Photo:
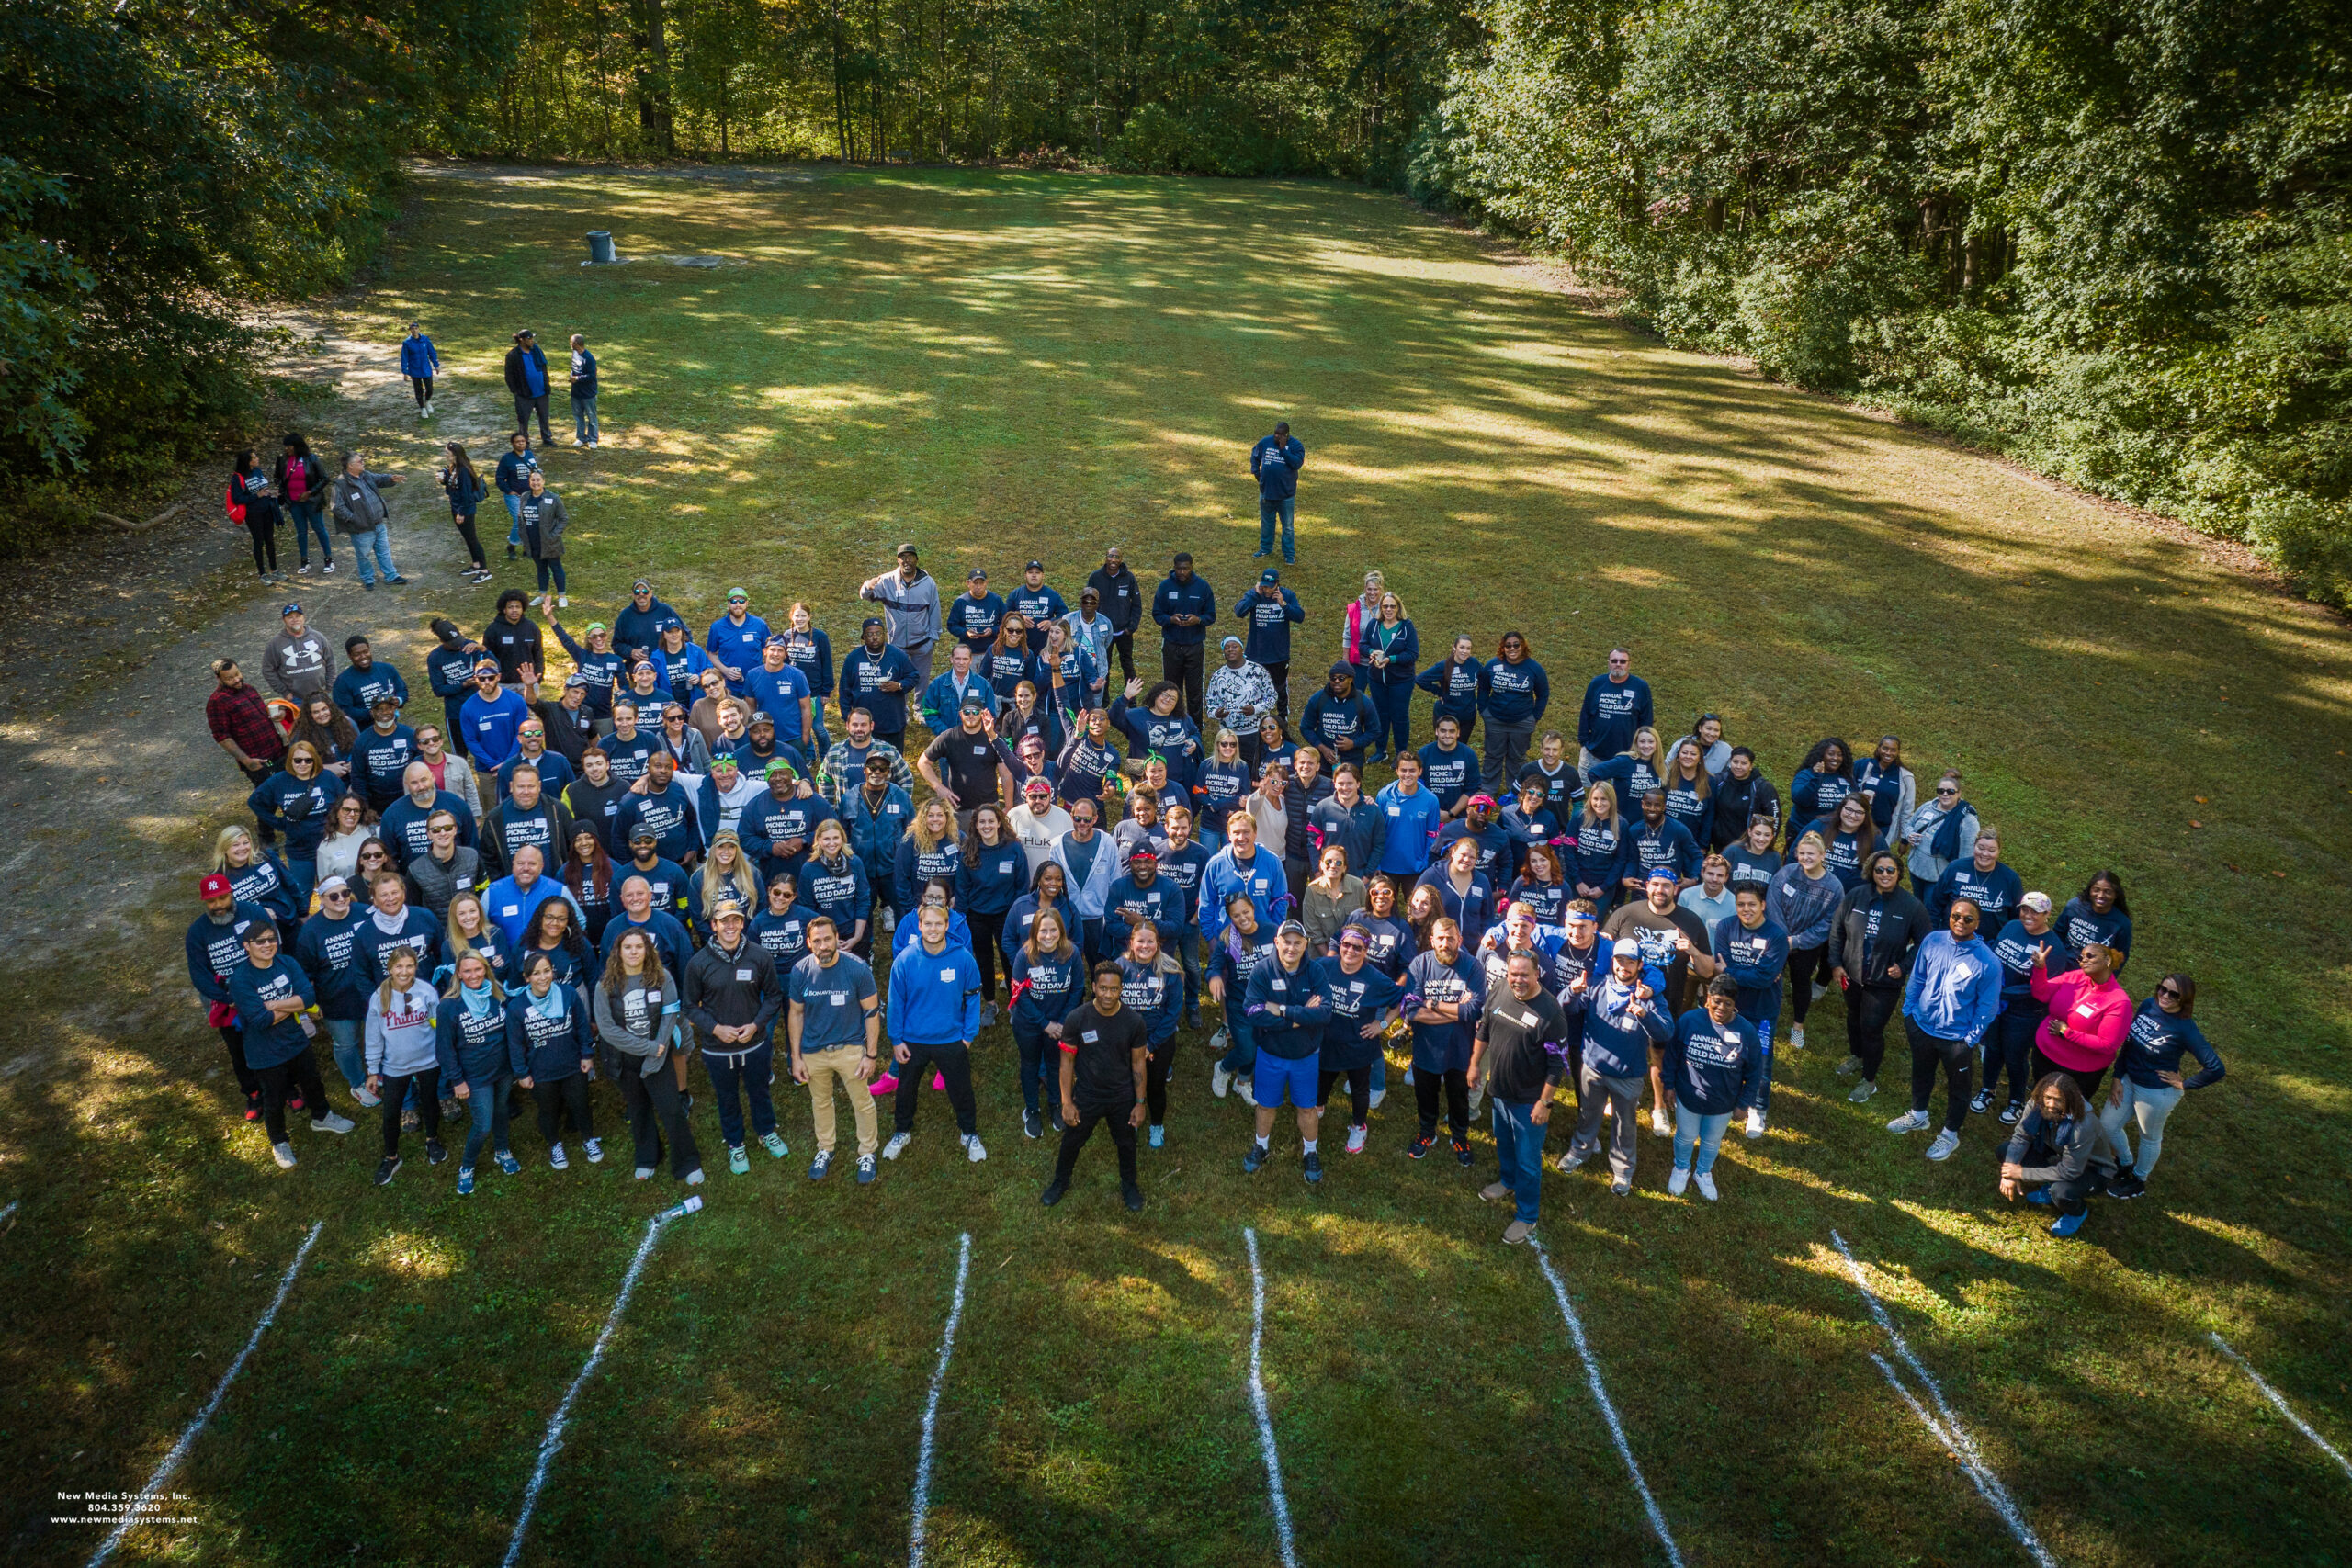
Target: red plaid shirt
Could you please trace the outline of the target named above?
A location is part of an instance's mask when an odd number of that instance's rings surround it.
[[[206,703],[207,722],[215,741],[232,741],[249,757],[259,762],[276,761],[285,750],[285,739],[272,719],[262,694],[248,682],[233,689],[218,685]]]

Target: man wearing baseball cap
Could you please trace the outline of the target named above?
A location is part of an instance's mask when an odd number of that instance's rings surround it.
[[[772,634],[765,639],[757,662],[749,669],[741,687],[755,709],[766,712],[776,719],[779,737],[803,749],[818,735],[817,703],[807,676],[790,660],[791,638],[784,634]]]
[[[518,730],[530,709],[519,693],[502,687],[500,665],[486,656],[478,661],[473,673],[474,694],[465,699],[459,713],[460,727],[478,774],[497,773],[516,753]]]
[[[844,657],[838,683],[844,724],[859,748],[876,738],[895,753],[903,750],[909,692],[922,692],[928,666],[928,650],[922,671],[903,649],[887,644],[884,620],[869,616],[862,622],[860,643]],[[852,756],[843,769],[832,768],[829,756],[826,775],[827,793],[833,795],[852,785],[862,767],[862,756]],[[857,739],[857,715],[865,715],[865,739]]]
[[[1657,1001],[1670,1022],[1680,1017],[1693,980],[1702,985],[1718,971],[1711,936],[1702,919],[1679,903],[1679,882],[1674,866],[1662,864],[1652,869],[1643,886],[1643,898],[1622,905],[1611,914],[1603,928],[1604,936],[1612,941],[1630,938],[1636,942],[1645,966],[1661,973],[1665,980]],[[1674,1123],[1665,1105],[1662,1043],[1651,1053],[1649,1075],[1653,1094],[1652,1132],[1658,1136],[1671,1136]]]
[[[690,638],[691,633],[675,610],[656,597],[650,581],[640,578],[632,583],[630,603],[616,615],[613,624],[613,649],[630,661],[649,658],[662,647],[662,631],[673,624]]]
[[[945,631],[958,638],[978,659],[995,638],[1005,608],[1003,600],[989,589],[989,575],[984,568],[975,567],[967,573],[967,589],[945,612]]]
[[[1286,724],[1289,716],[1287,678],[1291,655],[1290,626],[1305,622],[1305,612],[1294,591],[1281,585],[1279,572],[1271,567],[1261,571],[1255,587],[1246,592],[1234,608],[1233,617],[1247,627],[1244,649],[1247,660],[1263,670],[1273,686],[1279,712]],[[1249,721],[1253,728],[1257,720],[1254,715]]]
[[[1023,569],[1023,584],[1006,597],[1007,610],[1021,612],[1027,623],[1027,648],[1033,655],[1041,652],[1046,646],[1047,624],[1065,618],[1069,608],[1057,592],[1046,584],[1046,568],[1042,560],[1032,558]]]
[[[1575,1171],[1600,1148],[1600,1122],[1605,1108],[1614,1120],[1609,1155],[1612,1192],[1621,1197],[1631,1194],[1637,1149],[1636,1106],[1649,1068],[1651,1047],[1662,1047],[1672,1035],[1672,1021],[1663,1002],[1664,976],[1644,966],[1642,942],[1626,936],[1611,944],[1611,974],[1597,987],[1589,985],[1567,998],[1564,1010],[1568,1020],[1581,1029],[1582,1057],[1578,1081],[1579,1111],[1576,1134],[1558,1165],[1563,1173]]]
[[[236,901],[229,877],[217,874],[201,878],[198,890],[203,909],[187,929],[184,942],[189,980],[208,1008],[208,1022],[217,1029],[227,1050],[234,1077],[245,1098],[244,1120],[251,1122],[261,1120],[261,1081],[246,1061],[243,1032],[227,987],[228,976],[246,961],[243,939],[248,929],[273,924],[269,913],[256,905]]]
[[[1069,813],[1058,803],[1051,779],[1035,775],[1023,784],[1021,802],[1007,816],[1014,836],[1026,852],[1028,880],[1033,881],[1039,867],[1053,858],[1054,844],[1075,826]]]
[[[915,545],[908,541],[898,547],[896,570],[873,577],[860,587],[860,599],[882,604],[888,626],[888,642],[904,654],[914,676],[906,685],[919,692],[930,685],[933,646],[940,633],[942,609],[937,581],[921,568]],[[850,694],[845,684],[842,699],[849,700]],[[877,728],[889,729],[877,721]]]
[[[1317,1143],[1320,1050],[1330,1012],[1329,998],[1319,985],[1317,969],[1306,962],[1307,937],[1304,925],[1295,919],[1283,921],[1275,933],[1273,961],[1261,961],[1249,980],[1244,1009],[1258,1052],[1251,1069],[1256,1118],[1255,1140],[1242,1161],[1246,1172],[1256,1173],[1271,1156],[1270,1141],[1277,1110],[1287,1100],[1294,1108],[1302,1145],[1304,1179],[1312,1185],[1323,1179]]]
[[[703,835],[703,846],[707,851],[720,831],[739,831],[742,811],[750,803],[766,794],[764,779],[744,774],[734,752],[714,753],[708,773],[701,779],[696,794],[696,818]]]
[[[1206,627],[1217,619],[1217,600],[1213,587],[1194,574],[1193,557],[1181,550],[1172,557],[1170,572],[1153,592],[1152,617],[1163,630],[1163,677],[1184,693],[1184,707],[1196,727],[1202,721]]]
[[[1123,681],[1134,678],[1133,638],[1140,625],[1145,605],[1142,588],[1131,570],[1125,565],[1123,550],[1115,545],[1105,549],[1103,565],[1089,577],[1085,587],[1094,592],[1102,619],[1109,622],[1110,646],[1117,651]],[[1096,664],[1107,673],[1109,660],[1107,649],[1096,649]],[[1080,604],[1081,614],[1087,609],[1082,592]]]
[[[747,695],[746,679],[750,671],[759,667],[763,652],[772,635],[763,619],[750,614],[748,592],[740,586],[727,590],[725,612],[709,626],[703,647],[726,680],[729,692],[738,696]]]
[[[273,923],[265,920],[243,931],[244,961],[227,976],[227,991],[243,1036],[247,1062],[261,1083],[263,1119],[277,1164],[288,1169],[298,1162],[287,1136],[285,1111],[296,1102],[308,1111],[312,1132],[348,1134],[356,1123],[332,1110],[300,1018],[313,1004],[314,995],[310,980],[289,956],[281,952],[279,933]]]
[[[749,1173],[741,1096],[749,1099],[752,1132],[773,1158],[785,1158],[789,1149],[778,1132],[769,1088],[774,1077],[772,1027],[786,1000],[771,954],[747,938],[748,911],[741,902],[721,898],[709,912],[710,941],[688,963],[684,982],[685,1015],[695,1030],[717,1102],[732,1175]]]
[[[266,647],[262,666],[264,680],[274,694],[304,704],[312,695],[330,694],[336,665],[327,638],[309,626],[303,605],[290,601],[281,606],[281,630]]]

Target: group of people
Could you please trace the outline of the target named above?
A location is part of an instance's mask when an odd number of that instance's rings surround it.
[[[1181,552],[1148,590],[1112,549],[1069,604],[1032,559],[1001,597],[981,567],[944,603],[911,543],[859,592],[873,608],[839,660],[807,603],[764,620],[740,587],[699,633],[643,579],[611,620],[568,627],[560,592],[507,592],[478,637],[437,619],[418,698],[361,635],[335,646],[291,603],[259,670],[291,724],[224,658],[207,707],[211,732],[248,777],[254,826],[223,831],[187,941],[189,970],[279,1163],[295,1163],[286,1113],[343,1133],[311,1048],[323,1032],[347,1092],[381,1122],[380,1182],[398,1172],[406,1132],[439,1164],[444,1118],[468,1109],[458,1190],[470,1192],[482,1151],[516,1171],[509,1122],[531,1095],[550,1166],[601,1161],[594,1080],[617,1083],[639,1176],[701,1180],[689,1062],[700,1056],[733,1173],[787,1154],[772,1089],[780,1068],[809,1089],[816,1179],[853,1158],[861,1183],[910,1145],[926,1085],[944,1091],[967,1159],[983,1161],[974,1053],[1000,1021],[1012,1036],[1024,1136],[1062,1140],[1044,1202],[1059,1202],[1097,1126],[1117,1145],[1123,1201],[1139,1208],[1138,1145],[1161,1147],[1178,1047],[1207,1031],[1210,1091],[1252,1107],[1244,1168],[1262,1170],[1287,1108],[1306,1182],[1324,1179],[1323,1116],[1344,1087],[1344,1155],[1366,1152],[1392,1067],[1405,1072],[1416,1111],[1401,1152],[1476,1166],[1468,1119],[1487,1101],[1498,1168],[1481,1196],[1513,1205],[1506,1241],[1534,1234],[1554,1106],[1575,1108],[1560,1172],[1603,1156],[1611,1191],[1632,1191],[1644,1119],[1670,1149],[1667,1191],[1714,1200],[1720,1141],[1767,1134],[1776,1056],[1803,1050],[1812,1008],[1838,992],[1855,1102],[1874,1097],[1896,1021],[1910,1048],[1909,1104],[1887,1127],[1951,1159],[1970,1116],[1997,1116],[2000,1191],[2054,1208],[2053,1231],[2074,1235],[2092,1196],[2137,1197],[2179,1099],[2223,1072],[2194,1020],[2194,981],[2166,974],[2136,1003],[2122,983],[2133,931],[2121,878],[2101,870],[2063,903],[2027,888],[1954,772],[1914,771],[1897,738],[1818,740],[1781,784],[1712,712],[1666,732],[1624,648],[1586,683],[1573,728],[1547,728],[1552,686],[1524,632],[1505,631],[1483,658],[1466,635],[1427,666],[1407,607],[1375,572],[1334,619],[1339,655],[1292,716],[1291,637],[1312,615],[1272,567],[1225,602]],[[1136,675],[1132,644],[1148,612],[1163,643],[1159,681]],[[1413,693],[1429,693],[1430,740],[1413,745]],[[1220,615],[1238,629],[1204,658]],[[551,640],[572,668],[547,674]]]

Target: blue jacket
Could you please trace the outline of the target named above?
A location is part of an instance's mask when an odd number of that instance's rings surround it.
[[[400,348],[400,373],[407,377],[428,378],[436,374],[439,367],[437,350],[428,335],[420,333],[402,338]]]
[[[1319,862],[1321,849],[1337,844],[1347,852],[1349,872],[1359,876],[1367,875],[1381,864],[1386,845],[1388,820],[1385,811],[1374,800],[1360,795],[1353,808],[1342,807],[1335,796],[1324,798],[1309,808],[1310,836],[1316,842],[1312,857]],[[1426,790],[1419,797],[1429,800]]]
[[[435,1044],[442,1087],[450,1088],[462,1081],[478,1087],[523,1074],[526,1066],[520,1043],[509,1038],[506,1006],[494,1004],[487,1014],[476,1016],[468,1010],[461,997],[451,997],[442,999],[435,1012]]]
[[[1233,606],[1232,618],[1246,622],[1245,652],[1247,659],[1262,666],[1272,663],[1286,664],[1291,658],[1290,626],[1305,622],[1305,612],[1293,590],[1278,585],[1275,596],[1265,597],[1255,584]]]
[[[1004,840],[992,851],[975,839],[967,840],[967,847],[977,851],[977,859],[960,860],[956,874],[956,902],[967,915],[1000,916],[1007,912],[1025,890],[1029,874],[1025,850],[1018,840]]]
[[[1655,969],[1645,969],[1642,977],[1655,992],[1637,1019],[1629,1012],[1636,998],[1634,988],[1609,976],[1600,985],[1566,998],[1564,1004],[1571,1019],[1582,1018],[1584,1061],[1601,1076],[1621,1078],[1646,1077],[1649,1043],[1664,1044],[1674,1033],[1664,1002],[1662,978]]]
[[[1957,942],[1948,931],[1930,931],[1914,950],[1903,1003],[1903,1014],[1931,1036],[1977,1044],[2001,1011],[2002,965],[1984,939],[1973,936],[1964,942]]]
[[[1661,1073],[1663,1084],[1679,1104],[1701,1115],[1720,1115],[1755,1104],[1763,1082],[1764,1054],[1755,1027],[1744,1017],[1736,1017],[1731,1025],[1717,1025],[1702,1006],[1685,1012],[1676,1023],[1673,1038],[1666,1044]]]
[[[1366,1039],[1361,1032],[1365,1024],[1385,1021],[1404,997],[1404,988],[1366,961],[1352,976],[1344,973],[1337,955],[1309,962],[1318,987],[1329,1001],[1330,1015],[1326,1023],[1320,1054],[1323,1071],[1345,1071],[1371,1066],[1383,1052],[1380,1035]]]
[[[661,649],[661,633],[665,626],[674,625],[692,637],[684,620],[673,607],[655,596],[646,611],[639,612],[632,600],[622,607],[615,616],[612,625],[611,647],[618,653],[628,655],[642,648],[650,656]]]
[[[1417,630],[1409,619],[1400,621],[1389,641],[1384,646],[1379,639],[1385,628],[1376,619],[1363,626],[1363,649],[1366,655],[1377,648],[1385,651],[1389,660],[1384,665],[1374,667],[1367,659],[1361,666],[1360,686],[1363,681],[1385,686],[1408,686],[1415,682],[1415,667],[1419,654]]]
[[[1182,1018],[1185,979],[1181,967],[1143,964],[1133,959],[1123,955],[1115,960],[1122,974],[1122,1001],[1140,1016],[1148,1028],[1148,1044],[1155,1050],[1172,1040]]]
[[[1296,476],[1306,458],[1303,444],[1295,436],[1283,438],[1270,434],[1254,444],[1250,455],[1250,472],[1259,481],[1261,500],[1282,500],[1295,496]]]
[[[1155,591],[1152,602],[1152,619],[1162,628],[1164,643],[1169,646],[1193,646],[1204,643],[1206,627],[1217,619],[1217,604],[1212,587],[1197,574],[1187,583],[1179,583],[1171,573]],[[1200,625],[1175,626],[1171,617],[1182,614],[1200,616]]]
[[[552,1020],[534,1010],[535,999],[527,987],[508,993],[507,1027],[510,1063],[520,1061],[522,1072],[538,1082],[551,1082],[580,1074],[582,1061],[593,1060],[594,1054],[588,1006],[574,987],[559,982],[550,987],[550,998],[561,998],[563,1012]]]
[[[1238,865],[1230,848],[1213,854],[1203,873],[1198,897],[1199,922],[1204,941],[1213,941],[1227,923],[1226,905],[1235,894],[1247,893],[1261,927],[1270,931],[1279,923],[1278,913],[1286,914],[1292,903],[1281,855],[1260,843],[1247,870]]]
[[[898,848],[912,819],[913,806],[908,792],[894,784],[887,786],[880,805],[869,804],[861,780],[856,787],[843,791],[840,816],[850,840],[850,846],[865,869],[870,885],[882,885],[894,879]]]
[[[307,1004],[316,999],[311,981],[292,958],[281,951],[267,970],[257,970],[249,961],[242,962],[227,975],[227,994],[237,1013],[247,1065],[254,1069],[274,1066],[294,1059],[307,1048],[310,1039],[302,1031],[299,1014],[273,1022],[267,1004],[271,1000],[298,997]]]
[[[917,944],[902,952],[889,967],[887,1019],[889,1039],[896,1044],[947,1044],[972,1041],[979,1032],[981,979],[976,959],[968,948],[950,943],[935,955]]]
[[[1497,656],[1481,666],[1478,682],[1480,712],[1491,724],[1539,721],[1549,706],[1548,679],[1542,666],[1530,658],[1512,664]]]
[[[1630,749],[1636,729],[1655,723],[1652,693],[1642,678],[1629,675],[1622,683],[1613,682],[1605,674],[1595,677],[1588,685],[1579,714],[1577,738],[1580,745],[1600,759],[1613,758]]]
[[[992,714],[996,706],[995,692],[980,675],[977,667],[959,680],[951,667],[934,678],[922,695],[922,716],[926,726],[936,735],[951,732],[959,727],[962,703],[967,696],[977,694]]]
[[[1260,1052],[1286,1061],[1317,1057],[1330,1013],[1329,1000],[1317,985],[1317,964],[1304,959],[1296,971],[1284,971],[1276,956],[1259,962],[1249,981],[1244,1008],[1252,1038]],[[1284,1010],[1279,1016],[1268,1010],[1275,1006]]]

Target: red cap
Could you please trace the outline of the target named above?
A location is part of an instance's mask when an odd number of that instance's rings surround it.
[[[223,874],[215,874],[204,877],[199,884],[199,897],[207,900],[216,897],[229,895],[232,891],[231,880]]]

